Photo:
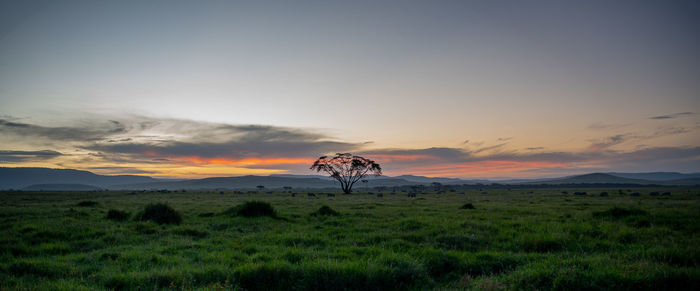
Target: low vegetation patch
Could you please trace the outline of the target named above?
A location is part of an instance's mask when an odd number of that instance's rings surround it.
[[[209,234],[205,231],[201,231],[197,229],[189,227],[186,227],[174,230],[174,233],[179,234],[177,235],[187,236],[195,238],[203,238],[207,236]]]
[[[110,209],[106,215],[106,219],[117,221],[124,221],[128,219],[130,215],[129,212],[112,209]]]
[[[90,207],[97,206],[98,204],[98,202],[92,201],[82,201],[78,203],[77,206],[84,207]]]
[[[235,216],[250,217],[260,217],[264,216],[271,217],[277,217],[277,214],[272,205],[266,202],[260,201],[248,201],[229,209],[223,213],[226,214]]]
[[[338,216],[341,214],[330,207],[328,206],[323,205],[325,206],[322,206],[316,211],[310,214],[313,216]]]
[[[168,205],[163,203],[157,203],[155,204],[150,204],[145,207],[143,211],[139,213],[135,216],[135,220],[142,221],[152,221],[159,224],[179,224],[182,222],[182,218],[181,214],[176,211]]]
[[[471,203],[467,203],[463,204],[460,208],[461,209],[475,209],[474,205]]]
[[[645,215],[648,213],[643,210],[630,208],[630,209],[618,207],[614,207],[610,209],[603,211],[593,212],[593,217],[607,217],[617,219],[623,218],[636,215]]]

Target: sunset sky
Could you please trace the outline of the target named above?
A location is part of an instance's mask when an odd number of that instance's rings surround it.
[[[700,1],[154,1],[29,1],[0,1],[0,167],[43,167],[81,169],[103,174],[133,174],[160,177],[195,177],[283,174],[312,174],[308,167],[318,156],[340,152],[351,152],[377,160],[389,176],[405,174],[468,178],[532,178],[606,171],[642,172],[661,171],[700,172]]]

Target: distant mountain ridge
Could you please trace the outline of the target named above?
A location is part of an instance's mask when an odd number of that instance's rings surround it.
[[[0,189],[21,189],[32,185],[41,184],[80,184],[102,188],[106,188],[114,185],[127,184],[156,182],[161,180],[146,176],[126,175],[100,175],[87,171],[68,169],[34,168],[0,168]]]
[[[628,178],[610,174],[602,173],[593,173],[567,177],[543,180],[532,182],[516,183],[519,184],[545,184],[549,185],[556,184],[616,184],[639,185],[665,185],[670,186],[675,185],[679,186],[688,185],[700,185],[700,178],[689,178],[673,180],[658,180],[638,179]],[[646,173],[635,173],[628,176],[642,176]],[[648,173],[652,176],[656,173]]]
[[[647,180],[626,178],[602,173],[590,173],[592,174],[587,174],[570,177],[551,179],[543,181],[533,182],[529,182],[525,184],[529,184],[532,183],[539,184],[543,183],[548,184],[578,184],[585,183],[592,184],[590,183],[601,184],[637,184],[644,185],[653,184],[659,181],[653,181]]]
[[[0,168],[0,189],[53,190],[106,189],[121,190],[166,189],[255,189],[259,184],[268,189],[279,189],[285,187],[291,187],[297,189],[314,189],[333,188],[337,187],[337,182],[330,177],[318,175],[298,175],[286,174],[263,176],[216,177],[200,179],[173,180],[131,175],[101,175],[86,171],[67,169],[29,168]],[[432,183],[440,183],[445,185],[480,184],[533,185],[598,184],[651,185],[700,185],[700,173],[685,174],[670,172],[656,172],[654,173],[595,173],[547,179],[517,179],[506,181],[492,181],[480,179],[469,180],[454,178],[430,177],[407,175],[393,177],[387,176],[368,176],[368,183],[357,182],[355,189],[380,186],[389,187],[417,185],[428,185]],[[648,179],[636,178],[643,177]]]
[[[700,178],[700,173],[692,173],[686,174],[674,172],[661,172],[639,173],[624,173],[612,172],[608,172],[604,174],[607,174],[624,178],[637,179],[656,181],[671,181],[676,180],[691,179]]]
[[[98,191],[103,189],[93,186],[81,184],[36,184],[21,189],[27,191]]]

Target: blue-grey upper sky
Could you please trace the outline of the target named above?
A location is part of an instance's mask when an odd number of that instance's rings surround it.
[[[700,1],[137,1],[0,1],[0,117],[7,123],[69,128],[103,121],[151,118],[189,123],[269,126],[318,134],[314,142],[331,141],[353,146],[339,148],[385,154],[432,148],[449,148],[485,157],[505,154],[615,152],[624,153],[661,148],[696,149],[700,144],[700,95],[700,32]],[[2,149],[7,152],[65,151],[106,151],[106,147],[40,142],[18,132],[4,131]],[[699,171],[697,154],[680,162],[646,163],[644,169]],[[474,171],[459,171],[472,160],[459,160],[461,164],[427,169],[422,174],[462,176],[474,175]],[[600,161],[582,166],[565,161],[557,169],[600,169],[613,166]],[[496,176],[527,176],[509,168]],[[170,138],[181,140],[183,134],[168,132]],[[78,167],[79,162],[65,163],[56,166]]]

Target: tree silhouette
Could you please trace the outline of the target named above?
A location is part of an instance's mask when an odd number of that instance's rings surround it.
[[[360,156],[356,156],[349,153],[337,153],[336,156],[332,157],[323,156],[316,160],[310,169],[320,172],[322,171],[327,173],[330,177],[335,179],[339,182],[344,193],[348,194],[352,192],[353,185],[369,174],[373,174],[378,176],[382,174],[380,165],[374,161]]]

